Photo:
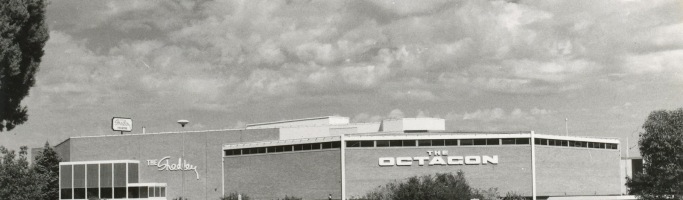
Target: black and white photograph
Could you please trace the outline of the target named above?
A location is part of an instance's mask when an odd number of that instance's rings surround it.
[[[0,200],[503,200],[637,200],[683,199],[683,1],[679,0],[159,0],[0,0]]]

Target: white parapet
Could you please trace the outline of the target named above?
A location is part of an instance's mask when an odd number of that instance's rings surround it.
[[[382,132],[393,132],[416,131],[445,131],[445,120],[438,118],[402,118],[400,119],[387,119],[382,121]]]

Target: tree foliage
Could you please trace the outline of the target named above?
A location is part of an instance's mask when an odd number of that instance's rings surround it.
[[[37,157],[36,163],[30,167],[27,156],[27,147],[23,145],[18,153],[13,150],[9,150],[4,147],[0,146],[0,153],[2,156],[0,163],[0,199],[7,200],[24,200],[28,199],[37,200],[51,200],[58,199],[58,179],[59,159],[47,142],[46,147]]]
[[[471,188],[466,180],[463,172],[459,171],[456,175],[449,173],[437,173],[436,175],[414,176],[409,178],[404,182],[396,182],[387,184],[379,187],[362,197],[357,199],[388,200],[460,200],[479,199],[483,200],[494,199],[498,199],[498,194],[497,189],[493,188],[486,190],[480,190]]]
[[[236,192],[233,192],[228,195],[226,195],[220,198],[220,200],[239,200],[241,195],[241,200],[250,200],[250,198],[249,196],[245,194],[241,194]]]
[[[640,152],[643,158],[643,174],[637,174],[632,178],[628,178],[627,185],[629,188],[629,193],[636,195],[642,199],[683,199],[683,107],[672,111],[661,110],[651,112],[642,127],[646,131],[640,134],[639,146]]]
[[[29,94],[29,90],[35,83],[34,75],[38,70],[41,59],[44,53],[43,48],[48,38],[48,31],[45,22],[45,10],[46,6],[44,0],[1,0],[0,5],[0,114],[0,131],[11,130],[17,125],[24,123],[28,118],[26,107],[20,104],[23,98]]]

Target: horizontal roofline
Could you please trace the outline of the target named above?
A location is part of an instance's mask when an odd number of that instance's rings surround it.
[[[62,142],[60,144],[65,142],[70,139],[90,138],[99,137],[112,137],[131,136],[150,135],[167,134],[188,133],[194,133],[209,132],[230,131],[236,131],[247,130],[245,129],[217,129],[215,130],[207,130],[187,131],[166,132],[148,133],[123,134],[103,135],[82,136],[74,136],[70,137]]]

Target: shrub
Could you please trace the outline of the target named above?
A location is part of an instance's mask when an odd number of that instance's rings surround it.
[[[250,198],[249,196],[245,194],[241,194],[236,192],[233,192],[228,195],[226,195],[220,198],[220,200],[238,200],[240,195],[242,200],[250,200]]]
[[[298,197],[292,196],[287,196],[287,194],[283,200],[301,200],[303,199]]]
[[[173,198],[173,200],[188,200],[188,199],[181,196],[182,197]]]

